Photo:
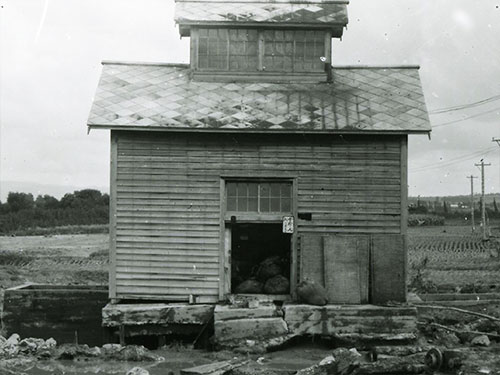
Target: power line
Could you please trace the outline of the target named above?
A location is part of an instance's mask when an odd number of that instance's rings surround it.
[[[500,100],[500,95],[496,95],[479,101],[467,104],[460,105],[442,108],[429,111],[430,114],[439,114],[451,112],[465,109],[472,108],[488,103],[493,101]]]
[[[497,111],[500,111],[500,107],[494,109],[487,111],[486,111],[473,115],[466,117],[462,119],[454,120],[442,123],[436,124],[438,125],[433,125],[433,128],[435,128],[450,125],[456,123],[461,122],[487,114]]]
[[[495,146],[489,148],[464,155],[454,158],[448,160],[442,163],[437,164],[435,163],[423,166],[417,167],[409,172],[418,173],[430,170],[442,168],[469,160],[477,158],[479,156],[484,156],[489,154],[496,150]]]

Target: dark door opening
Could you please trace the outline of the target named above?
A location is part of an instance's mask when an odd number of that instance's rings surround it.
[[[266,294],[281,295],[290,293],[291,235],[282,233],[282,224],[241,223],[231,225],[231,293],[250,294]]]

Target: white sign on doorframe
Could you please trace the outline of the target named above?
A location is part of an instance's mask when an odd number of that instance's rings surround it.
[[[283,233],[292,234],[294,233],[294,217],[292,216],[284,216],[283,219],[282,224],[283,222],[282,229]]]

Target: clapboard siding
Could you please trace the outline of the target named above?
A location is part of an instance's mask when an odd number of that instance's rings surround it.
[[[345,136],[263,135],[185,134],[181,133],[155,134],[114,131],[117,141],[116,182],[113,213],[116,223],[114,243],[116,247],[114,271],[115,277],[116,298],[188,300],[190,294],[200,297],[199,301],[216,301],[219,297],[219,281],[221,234],[221,178],[252,176],[257,177],[294,178],[296,182],[296,211],[312,214],[312,221],[297,220],[298,234],[367,233],[401,234],[401,144],[405,136]]]

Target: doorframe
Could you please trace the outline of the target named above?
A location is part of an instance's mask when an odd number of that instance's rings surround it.
[[[291,213],[294,220],[294,230],[290,238],[290,293],[292,300],[296,300],[297,270],[297,248],[298,228],[297,224],[298,196],[298,179],[296,175],[284,175],[280,177],[276,177],[275,173],[267,173],[263,174],[255,175],[244,174],[220,177],[220,231],[219,254],[219,301],[225,301],[231,293],[231,248],[232,238],[231,227],[225,224],[231,220],[226,215],[226,181],[280,181],[292,183],[292,192]],[[282,223],[285,214],[249,214],[241,213],[237,215],[243,217],[237,221],[243,223]]]

